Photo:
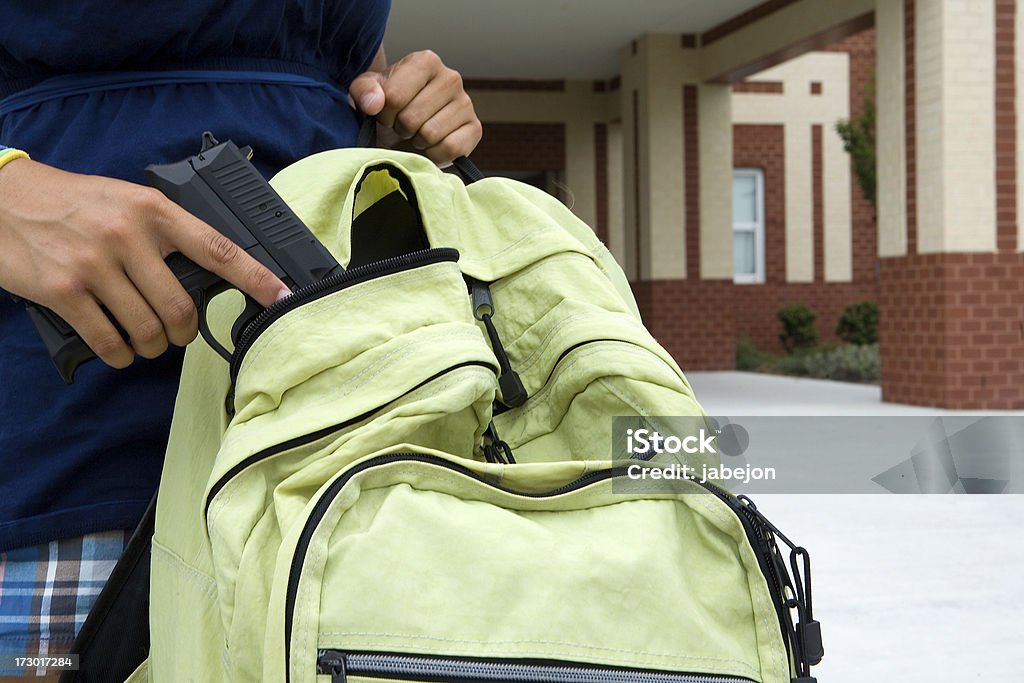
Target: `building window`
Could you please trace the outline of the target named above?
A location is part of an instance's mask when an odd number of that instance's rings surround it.
[[[761,283],[765,282],[764,267],[764,208],[763,171],[759,169],[734,169],[733,180],[734,283]]]

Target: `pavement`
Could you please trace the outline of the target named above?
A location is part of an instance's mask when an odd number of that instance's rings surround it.
[[[928,683],[975,681],[1017,683],[1024,681],[1024,542],[1024,495],[773,494],[756,497],[760,509],[788,536],[811,551],[815,618],[822,623],[826,657],[813,672],[820,683],[862,683],[869,681]],[[737,372],[687,373],[699,401],[711,415],[966,415],[983,413],[949,411],[883,403],[877,386]],[[1024,415],[986,412],[982,414]]]
[[[725,371],[721,372],[696,372],[686,373],[698,399],[709,414],[738,416],[771,415],[815,416],[822,415],[895,416],[906,415],[1024,415],[1024,411],[955,411],[883,402],[880,386],[748,372]]]

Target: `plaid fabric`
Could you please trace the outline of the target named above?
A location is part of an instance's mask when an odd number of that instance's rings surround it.
[[[112,531],[72,538],[0,553],[0,653],[17,656],[57,655],[70,652],[74,639],[131,535],[131,531]],[[22,669],[7,669],[0,666],[0,676],[9,675],[37,676],[40,672]]]

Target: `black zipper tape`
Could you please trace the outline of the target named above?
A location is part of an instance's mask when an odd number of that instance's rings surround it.
[[[431,656],[372,652],[344,652],[333,649],[318,650],[317,673],[331,676],[332,683],[346,683],[349,675],[370,678],[423,682],[434,681],[446,683],[732,683],[751,682],[748,678],[717,674],[685,673],[585,664],[555,660],[508,659]]]
[[[274,322],[286,314],[304,305],[352,286],[407,270],[443,262],[458,262],[459,251],[449,248],[432,248],[377,261],[330,276],[294,291],[291,295],[265,309],[244,328],[234,349],[230,366],[230,388],[225,407],[230,416],[234,413],[233,399],[238,372],[246,354],[258,337]]]
[[[309,444],[370,418],[398,399],[445,375],[463,368],[475,366],[486,368],[497,374],[497,369],[490,364],[478,361],[467,361],[449,367],[425,379],[398,397],[386,404],[344,421],[266,448],[238,462],[223,475],[218,480],[209,491],[204,508],[204,517],[208,512],[212,501],[228,482],[244,470],[266,459],[295,448]]]

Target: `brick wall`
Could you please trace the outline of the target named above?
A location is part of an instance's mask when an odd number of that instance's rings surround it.
[[[814,284],[819,285],[824,283],[825,263],[824,224],[823,169],[823,126],[819,124],[811,125],[812,133],[812,220]]]
[[[672,356],[685,372],[691,371],[731,369],[735,367],[736,320],[739,315],[735,307],[737,286],[730,281],[716,280],[651,280],[633,283],[633,290],[645,324],[657,340]]]
[[[855,178],[851,176],[853,282],[827,282],[823,281],[824,243],[821,170],[822,136],[837,134],[831,127],[817,126],[812,127],[812,178],[813,194],[815,283],[789,283],[785,281],[785,185],[784,134],[782,125],[735,125],[734,130],[734,167],[761,168],[764,174],[765,224],[765,283],[760,285],[737,285],[734,304],[736,336],[750,336],[760,349],[776,352],[783,352],[778,337],[781,326],[775,315],[779,308],[788,303],[804,303],[817,312],[816,327],[822,341],[839,341],[834,332],[839,316],[848,304],[864,300],[878,301],[877,238],[873,207],[865,198]],[[874,29],[868,29],[830,46],[827,50],[848,52],[850,56],[850,92],[851,116],[863,113],[864,95],[871,82],[874,65]]]
[[[991,410],[1024,408],[1024,256],[1016,251],[1017,204],[1016,133],[1015,107],[1014,16],[1016,2],[995,0],[995,95],[994,132],[996,152],[994,164],[997,252],[917,254],[918,233],[923,213],[918,207],[917,174],[916,88],[919,75],[915,63],[914,21],[919,9],[914,0],[904,0],[906,55],[905,101],[906,105],[908,255],[881,260],[881,314],[882,384],[884,400],[950,408]]]
[[[1016,104],[1015,25],[1017,4],[1016,0],[995,0],[995,72],[996,160],[997,246],[1000,251],[1011,251],[1017,248],[1018,213],[1017,200],[1017,170],[1016,165],[1017,151]]]
[[[1024,409],[1024,282],[1024,254],[1011,252],[914,255],[882,259],[881,334],[883,400],[921,405],[979,409]]]
[[[784,84],[779,81],[743,81],[732,84],[732,92],[737,93],[784,94]]]
[[[854,301],[878,299],[877,274],[877,240],[873,210],[855,183],[852,189],[853,283],[822,283],[822,185],[819,178],[814,184],[816,255],[816,283],[786,283],[785,278],[785,179],[783,126],[779,125],[734,125],[734,166],[763,168],[765,176],[766,282],[762,285],[735,285],[730,281],[696,279],[699,232],[688,229],[688,279],[642,281],[633,286],[645,323],[685,370],[733,369],[736,340],[748,334],[762,349],[781,352],[776,311],[787,302],[802,302],[818,311],[817,327],[823,339],[834,340],[834,329],[843,308]],[[472,157],[483,168],[515,170],[564,169],[565,132],[562,124],[521,124],[485,122],[484,140]],[[874,60],[874,31],[868,29],[828,48],[851,53],[850,104],[854,115],[862,112],[864,89],[870,81]],[[607,129],[599,123],[594,129],[598,210],[596,230],[603,234],[607,223],[607,197],[604,189]],[[696,118],[686,117],[693,128],[683,129],[688,178],[696,179]],[[699,228],[699,205],[695,199],[698,186],[692,181],[687,184],[687,227]],[[821,170],[821,136],[836,134],[830,127],[823,127],[814,135],[814,168]],[[696,113],[696,88],[682,93],[685,111]]]
[[[854,174],[851,172],[852,250],[854,282],[861,283],[873,282],[876,290],[870,298],[877,298],[878,276],[878,242],[875,209],[865,197]],[[865,95],[873,86],[875,63],[875,29],[871,28],[856,34],[829,47],[828,50],[848,52],[850,61],[850,117],[863,115]],[[824,134],[835,134],[834,130],[826,130]]]
[[[483,137],[479,145],[473,152],[472,159],[481,170],[530,171],[560,171],[565,169],[565,125],[561,123],[517,123],[483,122]]]
[[[651,280],[634,283],[633,288],[644,321],[653,335],[667,350],[685,371],[729,369],[735,367],[735,329],[734,298],[735,286],[731,280],[701,280],[700,275],[700,169],[698,87],[685,84],[681,93],[683,109],[683,146],[680,152],[684,159],[685,182],[684,191],[685,207],[687,279],[683,280]]]
[[[784,351],[778,338],[781,326],[775,315],[779,308],[788,303],[803,303],[817,312],[816,327],[822,341],[839,341],[833,332],[843,309],[850,303],[865,300],[878,300],[873,254],[876,243],[876,233],[869,203],[858,212],[855,202],[853,220],[854,261],[853,282],[823,282],[817,264],[815,283],[790,283],[785,281],[785,180],[783,127],[779,125],[762,126],[734,125],[734,167],[762,168],[764,175],[765,222],[765,283],[758,285],[736,285],[732,307],[735,312],[735,339],[748,335],[761,349],[778,353]],[[816,241],[821,238],[821,182],[814,181]],[[820,145],[813,145],[819,156],[819,161],[811,160],[816,168],[820,167]],[[824,257],[819,251],[815,260],[820,263]]]
[[[700,222],[700,180],[698,90],[696,85],[684,85],[683,90],[683,148],[682,152],[684,160],[684,197],[686,274],[689,280],[700,280],[701,227]]]
[[[916,142],[916,113],[915,0],[904,0],[904,95],[906,178],[906,249],[908,254],[915,254],[917,250],[917,188],[916,167],[917,163]]]

